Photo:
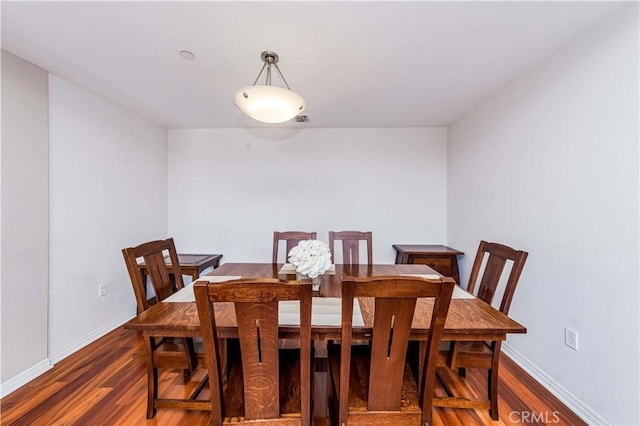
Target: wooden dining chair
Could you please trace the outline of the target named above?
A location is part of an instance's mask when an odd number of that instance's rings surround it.
[[[367,264],[372,265],[372,232],[350,231],[340,231],[342,232],[329,231],[329,245],[332,257],[334,263],[337,263],[334,249],[335,241],[342,241],[342,264],[347,264],[356,265],[360,264],[359,251],[360,241],[366,241],[367,259]]]
[[[146,292],[146,284],[143,280],[143,274],[138,262],[143,260],[146,265],[153,289],[156,295],[154,301],[156,303],[162,300],[184,287],[184,283],[181,272],[176,249],[173,239],[153,241],[141,244],[135,247],[124,248],[122,251],[132,284],[137,304],[137,314],[146,310],[150,304]],[[166,263],[166,255],[168,255],[172,265],[171,272]]]
[[[232,424],[305,425],[311,425],[311,311],[312,285],[269,278],[265,279],[244,279],[220,283],[196,283],[194,289],[202,333],[205,345],[206,361],[210,384],[211,416],[213,425]],[[216,304],[220,302],[230,302],[234,304],[240,347],[240,360],[229,358],[228,368],[222,367],[216,319]],[[278,321],[279,301],[299,301],[299,349],[278,351],[279,326]]]
[[[184,287],[179,263],[173,239],[169,239],[153,241],[141,244],[135,247],[124,248],[122,251],[136,299],[138,315],[147,310],[150,305],[146,292],[146,284],[143,280],[143,274],[138,262],[144,259],[155,295],[155,304],[174,294],[174,288],[179,289]],[[159,337],[145,337],[145,346],[147,353],[148,393],[147,418],[152,418],[155,413],[155,402],[158,397],[158,368],[182,369],[184,383],[190,382],[191,372],[197,367],[198,357],[203,358],[204,351],[201,343],[194,343],[193,339],[187,338]],[[172,267],[170,271],[167,266],[164,253],[168,254]]]
[[[502,244],[481,241],[476,256],[471,272],[467,288],[468,292],[473,293],[488,304],[492,304],[499,284],[503,275],[507,262],[511,263],[511,268],[501,300],[499,310],[507,316],[520,277],[528,255],[525,251],[517,250]],[[467,400],[453,399],[446,398],[434,403],[443,407],[458,407],[489,408],[493,420],[498,420],[498,375],[499,357],[501,349],[501,341],[471,342],[453,341],[448,350],[441,354],[441,359],[446,359],[446,365],[452,369],[458,369],[460,375],[465,377],[465,368],[479,368],[488,370],[488,401],[472,402]],[[485,265],[479,286],[477,285],[483,263]],[[453,396],[448,389],[449,396]]]
[[[296,246],[300,241],[305,240],[314,240],[318,237],[316,232],[310,232],[290,231],[282,232],[274,231],[273,244],[272,263],[278,263],[278,249],[281,241],[285,241],[286,250],[285,255],[285,259],[284,263],[286,263],[288,254],[292,248]]]
[[[329,349],[330,372],[333,394],[337,396],[333,406],[339,425],[355,424],[368,425],[431,425],[433,395],[438,351],[454,285],[453,279],[447,277],[435,280],[405,276],[379,276],[358,278],[348,277],[343,279],[342,290],[342,321],[341,342],[339,346],[331,345]],[[416,303],[432,304],[430,328],[426,336],[426,348],[422,376],[417,381],[406,360],[406,355]],[[372,341],[370,346],[351,346],[354,298],[375,297]]]

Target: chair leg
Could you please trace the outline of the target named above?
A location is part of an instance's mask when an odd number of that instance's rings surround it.
[[[490,415],[493,420],[499,420],[498,407],[498,394],[497,390],[498,382],[498,372],[491,368],[488,372],[488,393],[490,401]]]
[[[228,343],[229,345],[228,339],[224,338],[218,338],[219,352],[218,356],[220,361],[221,381],[223,388],[226,388],[229,373],[228,368],[229,368],[228,359]],[[207,368],[205,362],[204,364],[204,368]]]
[[[185,384],[185,385],[189,383],[191,379],[191,371],[188,369],[183,369],[182,372],[183,380],[183,384]]]
[[[428,408],[424,407],[423,409],[421,421],[421,426],[431,426],[432,422],[432,409],[434,408],[430,407]]]
[[[459,347],[460,342],[452,341],[447,355],[447,364],[449,368],[453,370],[457,367],[457,362]],[[462,378],[466,377],[466,371],[464,367],[457,368],[458,374]]]
[[[182,338],[183,345],[185,352],[185,360],[187,364],[187,368],[183,369],[183,384],[187,384],[191,379],[191,372],[197,367],[198,361],[195,353],[195,349],[193,339],[189,338]]]
[[[442,381],[441,380],[437,373],[438,366],[425,366],[428,370],[424,372],[424,378],[423,389],[420,390],[421,404],[422,413],[421,420],[421,426],[430,426],[432,422],[433,401],[434,397],[435,385],[436,380]]]

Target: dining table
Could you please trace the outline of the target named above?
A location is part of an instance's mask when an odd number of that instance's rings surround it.
[[[505,340],[508,334],[526,333],[526,328],[494,307],[457,287],[452,298],[443,333],[442,339],[446,341],[459,340],[467,341],[478,340]],[[190,299],[184,303],[178,296],[176,303],[171,300],[155,304],[126,323],[123,327],[140,331],[147,336],[186,337],[201,337],[199,318],[195,302]],[[428,266],[419,264],[374,264],[372,265],[335,265],[334,270],[322,276],[319,290],[314,292],[314,298],[340,298],[342,276],[363,277],[386,275],[398,275],[433,276],[440,275]],[[262,263],[225,263],[199,279],[217,281],[212,277],[220,277],[220,281],[244,278],[277,278],[294,281],[300,277],[282,264]],[[419,299],[416,305],[410,339],[415,340],[423,340],[427,334],[430,326],[432,299]],[[226,338],[237,337],[237,327],[233,303],[218,303],[216,307],[216,324],[219,337]],[[363,323],[359,326],[354,326],[353,333],[365,337],[371,333],[373,322],[373,300],[364,298],[359,300]],[[338,339],[340,335],[339,309],[337,322],[329,324],[324,324],[312,321],[312,332],[315,340]],[[295,336],[299,330],[297,326],[283,324],[280,328],[281,337]],[[188,293],[194,291],[188,286],[178,292]]]
[[[341,286],[343,277],[363,277],[393,275],[407,275],[428,278],[438,278],[442,275],[425,264],[392,264],[346,265],[335,264],[321,278],[318,288],[314,290],[312,308],[312,336],[314,340],[316,359],[322,359],[326,354],[326,341],[340,339],[341,327]],[[501,312],[496,308],[456,286],[449,308],[442,336],[443,341],[505,341],[508,334],[526,333],[525,327]],[[140,331],[147,340],[156,337],[201,337],[200,323],[193,291],[193,285],[188,285],[161,302],[157,303],[127,322],[123,328]],[[225,263],[195,281],[221,282],[244,278],[275,278],[290,281],[310,279],[296,273],[294,265],[278,263]],[[369,340],[373,328],[374,300],[369,298],[357,298],[358,309],[354,309],[358,316],[353,322],[354,340]],[[418,299],[415,308],[410,339],[416,341],[426,341],[429,332],[433,299]],[[217,337],[224,339],[237,337],[237,324],[233,303],[216,303],[215,314]],[[208,402],[199,400],[167,401],[157,400],[155,407],[179,407],[189,409],[211,409]],[[280,319],[279,338],[296,338],[299,334],[299,326],[295,322]],[[326,404],[315,404],[314,416],[320,411],[320,416],[324,415]],[[147,353],[147,363],[153,365],[153,354]],[[322,374],[323,367],[314,371]],[[324,364],[316,361],[316,366]]]

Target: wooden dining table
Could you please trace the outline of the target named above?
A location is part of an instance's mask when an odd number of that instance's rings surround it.
[[[464,341],[505,340],[510,333],[526,333],[526,328],[490,305],[458,288],[454,293],[445,323],[442,339],[446,341]],[[148,339],[155,337],[201,337],[199,317],[191,288],[184,287],[176,296],[187,294],[186,301],[165,301],[155,304],[126,323],[125,328],[139,331]],[[370,265],[335,265],[335,270],[322,276],[319,288],[314,294],[314,298],[341,298],[342,278],[347,276],[360,277],[387,275],[440,275],[426,264],[374,264]],[[282,272],[283,264],[259,263],[225,263],[199,280],[226,280],[242,278],[276,278],[293,281],[302,278],[294,272]],[[315,341],[316,375],[326,375],[326,365],[323,360],[326,356],[326,341],[341,338],[340,303],[335,310],[336,321],[312,322],[312,335]],[[424,341],[427,337],[430,326],[433,299],[419,299],[416,304],[410,340]],[[233,303],[217,303],[215,310],[216,331],[219,338],[237,338],[237,324]],[[363,323],[353,327],[354,340],[369,340],[373,328],[374,300],[366,298],[358,298]],[[166,407],[202,410],[211,410],[210,401],[199,400],[195,394],[187,400],[154,400],[155,408]],[[317,376],[314,380],[314,418],[324,418],[328,414],[326,400],[326,381]],[[299,334],[299,326],[280,324],[280,338],[296,338]],[[153,364],[153,354],[147,353],[148,363]]]
[[[456,298],[454,294],[447,317],[443,334],[443,340],[506,340],[507,334],[518,333],[526,333],[526,328],[487,303],[475,297]],[[199,319],[195,302],[161,303],[152,306],[125,324],[125,328],[141,331],[145,336],[191,337],[201,337]],[[438,273],[426,265],[412,264],[399,264],[391,265],[375,264],[373,265],[335,265],[335,273],[323,275],[319,290],[315,292],[314,297],[341,297],[341,284],[343,276],[362,277],[384,275],[415,275],[436,274]],[[280,274],[283,264],[259,263],[226,263],[207,274],[209,276],[224,276],[248,278],[277,278],[296,281],[297,275],[288,273]],[[223,303],[216,305],[216,326],[220,337],[237,337],[235,312],[232,303]],[[430,324],[431,300],[418,300],[415,310],[411,336],[411,340],[423,340],[429,331]],[[365,338],[371,333],[373,322],[373,301],[369,299],[359,300],[364,326],[354,328],[353,332]],[[340,327],[332,325],[312,324],[313,337],[320,340],[340,338]],[[297,335],[297,327],[284,325],[279,329],[282,337]]]

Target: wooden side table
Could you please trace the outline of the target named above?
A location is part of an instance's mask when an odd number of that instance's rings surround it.
[[[426,264],[438,272],[445,276],[451,277],[455,280],[457,284],[460,284],[459,270],[458,268],[457,255],[465,255],[460,251],[441,245],[422,245],[400,244],[394,244],[393,247],[397,252],[395,262],[397,264]]]
[[[202,271],[210,267],[217,268],[223,255],[219,254],[181,254],[177,254],[182,274],[191,276],[192,280],[194,281],[198,279]],[[143,277],[143,282],[147,283],[147,266],[143,263],[139,264]],[[171,273],[171,263],[169,258],[167,256],[166,261]]]

